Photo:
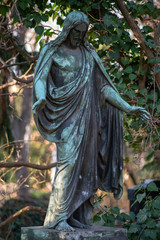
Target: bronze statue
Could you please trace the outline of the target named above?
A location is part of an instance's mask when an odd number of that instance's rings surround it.
[[[110,79],[93,47],[88,42],[86,38],[89,24],[87,16],[83,12],[76,11],[70,13],[65,20],[63,29],[61,33],[55,40],[48,43],[44,46],[41,52],[36,66],[33,87],[33,111],[36,124],[43,137],[49,141],[57,143],[57,164],[55,177],[52,191],[46,216],[44,226],[48,228],[54,228],[65,231],[74,231],[73,227],[85,228],[89,223],[90,216],[92,212],[92,197],[98,188],[108,192],[113,192],[115,198],[119,199],[122,194],[122,170],[123,166],[122,153],[122,111],[131,114],[137,114],[141,117],[147,119],[149,115],[147,111],[140,107],[132,107],[122,99]]]

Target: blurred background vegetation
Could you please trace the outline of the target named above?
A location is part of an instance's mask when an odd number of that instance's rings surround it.
[[[51,168],[49,164],[56,162],[56,146],[43,139],[38,132],[34,124],[31,111],[32,101],[32,84],[34,69],[40,50],[45,43],[56,38],[62,27],[64,20],[68,13],[74,10],[79,10],[88,15],[90,26],[88,34],[88,40],[94,47],[101,58],[106,70],[122,96],[129,104],[144,107],[152,116],[147,123],[136,117],[124,116],[124,194],[122,199],[116,202],[110,194],[101,202],[109,207],[119,206],[125,212],[129,212],[129,202],[127,198],[127,189],[149,178],[159,179],[160,175],[160,72],[160,0],[137,0],[133,1],[127,0],[122,1],[102,0],[55,0],[0,0],[0,7],[0,122],[0,222],[4,221],[18,210],[29,205],[37,207],[35,215],[31,210],[0,228],[0,236],[4,239],[20,239],[20,226],[42,225],[44,217],[44,212],[40,212],[39,208],[46,210],[48,199],[52,185],[52,178],[55,168]],[[49,165],[47,170],[40,170],[34,169],[32,164]],[[23,167],[24,164],[31,164],[29,168]],[[98,191],[97,195],[101,197],[102,192]]]

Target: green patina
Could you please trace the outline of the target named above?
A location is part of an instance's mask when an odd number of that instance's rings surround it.
[[[146,117],[147,113],[144,109],[137,107],[132,107],[122,99],[111,81],[94,49],[86,39],[86,34],[89,23],[86,15],[81,12],[72,12],[66,18],[62,32],[55,40],[48,43],[44,46],[41,52],[36,66],[33,87],[33,111],[36,124],[43,137],[49,141],[56,142],[57,148],[57,165],[55,178],[44,226],[48,228],[53,228],[59,225],[59,229],[72,230],[65,221],[70,219],[78,221],[82,228],[82,224],[88,224],[91,211],[91,203],[90,199],[98,188],[114,193],[115,198],[120,198],[122,194],[122,170],[123,166],[122,159],[122,111],[128,113],[138,113],[141,117]]]

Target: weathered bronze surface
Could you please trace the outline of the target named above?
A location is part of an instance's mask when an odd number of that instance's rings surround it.
[[[55,142],[57,146],[57,163],[56,173],[47,213],[44,224],[45,228],[55,228],[59,230],[74,231],[73,227],[85,228],[89,223],[90,216],[92,211],[92,197],[98,188],[109,192],[113,192],[115,198],[119,199],[122,194],[122,170],[123,166],[122,155],[122,112],[133,114],[135,113],[144,118],[148,118],[148,114],[143,108],[131,106],[121,98],[105,70],[100,59],[91,45],[87,41],[86,36],[89,24],[87,16],[81,12],[72,12],[66,18],[62,32],[55,40],[48,43],[44,46],[41,52],[36,66],[33,87],[33,109],[34,117],[37,127],[44,138],[51,142]]]

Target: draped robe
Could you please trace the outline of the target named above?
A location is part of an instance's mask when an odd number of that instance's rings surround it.
[[[98,188],[105,191],[112,192],[117,188],[122,194],[122,115],[120,111],[106,102],[103,90],[107,84],[116,90],[104,69],[95,51],[89,51],[83,46],[80,47],[82,54],[82,67],[75,78],[71,79],[68,84],[60,87],[55,87],[54,75],[52,69],[56,55],[50,44],[43,49],[35,73],[33,95],[33,102],[37,101],[35,93],[36,87],[36,81],[42,81],[44,84],[44,90],[46,94],[46,102],[45,107],[35,116],[35,121],[39,130],[43,137],[52,142],[56,142],[57,148],[57,164],[55,177],[44,226],[49,227],[55,227],[61,220],[67,220],[72,214],[79,220],[84,223],[88,223],[89,216],[91,207],[91,203],[90,199]],[[48,53],[46,58],[44,52]],[[45,67],[47,61],[47,68]]]

